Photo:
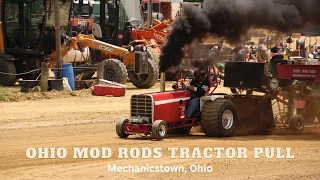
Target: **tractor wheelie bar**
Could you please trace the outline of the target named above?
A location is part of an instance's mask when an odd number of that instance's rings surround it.
[[[242,94],[236,94],[214,93],[215,88],[209,93],[201,98],[200,105],[200,111],[195,114],[192,118],[186,118],[186,108],[190,93],[181,86],[174,85],[174,90],[168,91],[135,95],[131,96],[131,114],[129,118],[124,120],[119,120],[116,125],[116,131],[119,137],[124,138],[136,134],[150,135],[154,138],[159,140],[164,138],[167,134],[173,131],[188,134],[192,126],[201,126],[202,130],[206,136],[213,137],[227,137],[232,136],[237,132],[242,130],[253,133],[264,133],[279,126],[279,122],[283,126],[295,131],[300,131],[304,128],[305,118],[310,123],[314,121],[316,116],[319,116],[317,100],[312,97],[318,96],[314,89],[317,84],[313,82],[319,80],[318,66],[298,65],[279,65],[279,68],[287,69],[283,73],[279,73],[279,77],[268,77],[264,75],[264,63],[248,62],[226,62],[225,67],[224,86],[240,90],[255,91],[259,95],[253,95],[252,93]],[[219,82],[215,71],[211,76],[212,82],[212,87],[216,87]],[[272,105],[279,104],[281,108],[280,111]],[[294,108],[298,108],[298,114],[294,115]],[[316,109],[312,114],[310,112]]]

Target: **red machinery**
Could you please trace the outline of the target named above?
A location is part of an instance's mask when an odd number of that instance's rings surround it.
[[[118,136],[123,138],[128,137],[129,134],[140,134],[151,135],[158,140],[163,139],[168,131],[178,130],[180,132],[185,133],[189,133],[190,129],[195,125],[200,125],[199,118],[197,114],[196,117],[188,119],[185,117],[186,111],[186,106],[189,99],[190,95],[189,91],[184,89],[183,85],[189,81],[185,78],[178,78],[181,80],[177,80],[176,84],[172,85],[174,90],[170,91],[143,94],[137,95],[133,95],[131,98],[131,117],[128,119],[118,121],[116,127]],[[218,79],[215,77],[213,77],[213,83],[215,87],[217,87]],[[180,71],[179,77],[182,77],[182,72]],[[216,74],[215,72],[212,74]]]
[[[166,36],[167,36],[169,24],[173,21],[172,20],[168,22],[169,21],[164,21],[160,22],[155,20],[152,21],[157,22],[157,24],[150,28],[138,29],[133,29],[132,32],[132,39],[133,41],[142,40],[147,44],[152,46],[159,55],[161,50],[160,47],[164,44],[165,44],[167,40]]]
[[[139,134],[150,135],[154,138],[159,140],[164,138],[168,132],[175,130],[182,133],[188,133],[192,126],[200,125],[204,133],[210,137],[222,137],[231,136],[243,127],[248,131],[255,132],[260,134],[276,127],[283,126],[296,132],[300,132],[304,129],[305,125],[313,123],[316,117],[320,117],[319,111],[320,93],[320,85],[319,66],[305,65],[278,65],[279,77],[268,77],[264,76],[264,63],[254,62],[226,62],[225,66],[224,85],[226,87],[242,89],[264,93],[263,95],[247,94],[246,95],[238,94],[213,93],[214,89],[207,95],[201,98],[200,106],[200,110],[194,118],[186,119],[185,114],[187,102],[190,96],[188,91],[184,90],[176,85],[173,86],[175,90],[162,92],[134,95],[131,98],[131,114],[130,118],[118,121],[116,125],[116,131],[119,137],[126,138],[130,135]],[[217,88],[219,83],[217,72],[213,72],[214,77],[212,82],[216,84],[211,86]],[[183,79],[180,81],[184,82],[187,80]],[[296,115],[294,112],[295,108],[297,111]]]
[[[281,114],[278,118],[278,121],[283,124],[289,123],[289,127],[291,126],[295,130],[299,131],[303,130],[305,124],[309,125],[313,124],[316,118],[320,119],[319,113],[320,93],[320,65],[294,65],[290,64],[288,65],[278,65],[278,78],[281,85],[282,86],[281,91],[287,92],[286,94],[280,93],[276,100],[282,104],[282,107],[278,106],[280,111],[282,112],[282,117]],[[297,115],[291,123],[289,121],[294,112],[295,108],[297,111]]]
[[[239,127],[243,126],[257,128],[257,122],[263,121],[263,127],[268,128],[273,127],[273,122],[271,104],[271,99],[265,96],[263,101],[261,96],[251,96],[249,97],[241,95],[230,95],[223,93],[214,93],[215,88],[219,85],[218,74],[214,69],[211,85],[214,89],[205,96],[200,99],[200,111],[192,118],[189,119],[185,118],[187,101],[189,100],[190,95],[188,91],[183,89],[182,84],[186,83],[186,79],[182,79],[175,84],[172,91],[168,91],[135,95],[131,97],[131,112],[130,118],[123,120],[119,120],[116,125],[116,131],[118,136],[122,138],[126,138],[130,135],[139,134],[150,135],[154,138],[159,140],[164,138],[169,131],[173,132],[188,133],[193,126],[200,125],[204,133],[210,137],[223,137],[232,136]],[[224,77],[224,85],[227,87],[239,86],[239,82],[242,82],[242,87],[261,87],[261,83],[250,83],[259,81],[263,75],[264,63],[236,63],[226,63],[226,71],[228,75]],[[250,69],[257,69],[253,74],[242,74]],[[246,105],[242,104],[246,99]],[[235,69],[240,69],[240,71],[235,71]],[[264,114],[261,117],[262,110]],[[240,74],[245,76],[238,76]]]
[[[292,79],[301,80],[305,80],[317,82],[320,82],[320,66],[316,65],[278,65],[278,78],[283,79],[294,80]]]

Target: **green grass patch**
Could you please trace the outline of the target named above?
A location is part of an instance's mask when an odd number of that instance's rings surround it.
[[[20,87],[8,87],[0,86],[0,102],[3,101],[1,102],[5,101],[9,101],[10,100],[11,102],[10,98],[11,98],[18,94],[19,92],[20,94]]]

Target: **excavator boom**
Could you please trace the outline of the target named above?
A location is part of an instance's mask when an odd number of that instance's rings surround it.
[[[114,45],[104,42],[97,40],[96,40],[92,34],[88,35],[79,34],[78,36],[70,38],[73,45],[73,47],[71,48],[78,49],[77,44],[80,44],[82,48],[83,47],[89,47],[93,49],[98,50],[106,54],[111,54],[115,56],[117,56],[121,54],[124,54],[129,53],[128,49]]]
[[[136,74],[143,74],[147,72],[149,67],[146,65],[148,60],[146,50],[147,52],[147,47],[145,46],[141,46],[139,45],[134,47],[129,45],[128,49],[110,44],[105,42],[100,41],[95,39],[93,35],[88,35],[80,34],[75,37],[69,37],[68,39],[70,43],[70,47],[75,50],[81,50],[81,48],[84,48],[89,47],[89,48],[97,50],[104,53],[108,58],[117,59],[123,62],[127,67],[128,68],[132,67]]]

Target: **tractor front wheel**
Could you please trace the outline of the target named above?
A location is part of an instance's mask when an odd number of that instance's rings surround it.
[[[152,125],[152,137],[156,139],[156,140],[160,140],[164,139],[164,138],[167,134],[168,127],[167,126],[166,122],[162,120],[159,120],[155,121]]]
[[[124,120],[118,120],[116,124],[116,131],[117,135],[121,138],[127,138],[129,136],[124,130],[124,128],[125,124],[130,120],[126,119]]]
[[[201,115],[201,124],[203,131],[206,135],[206,136],[213,137],[228,137],[233,136],[234,133],[236,129],[236,125],[238,120],[236,108],[234,104],[230,101],[225,99],[217,99],[214,101],[210,101],[205,104],[202,110]]]
[[[16,74],[16,68],[13,62],[11,61],[7,61],[1,58],[0,59],[0,86],[11,86],[15,84],[16,80],[16,75],[9,75],[12,74]]]
[[[115,82],[119,83],[124,84],[127,82],[128,76],[127,70],[125,65],[119,60],[115,59],[109,59],[105,61],[104,62],[104,79]]]
[[[150,59],[148,59],[148,65],[149,67],[148,74],[137,75],[132,71],[128,73],[130,81],[131,81],[133,85],[134,85],[138,88],[144,88],[146,89],[151,87],[154,86],[158,79],[159,75],[159,71],[158,67],[154,61]]]

